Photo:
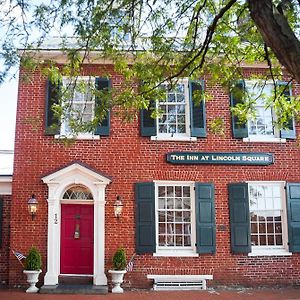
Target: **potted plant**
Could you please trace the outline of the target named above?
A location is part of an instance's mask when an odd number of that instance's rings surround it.
[[[28,293],[37,293],[39,289],[35,286],[38,281],[39,274],[41,273],[41,256],[38,250],[34,247],[32,247],[29,251],[29,252],[25,260],[25,270],[22,272],[27,275],[27,281],[30,285],[28,289],[25,291]]]
[[[113,284],[112,293],[123,293],[123,288],[119,285],[121,285],[123,281],[123,277],[126,272],[126,264],[127,266],[126,258],[126,254],[124,248],[119,248],[115,253],[112,260],[113,264],[113,270],[109,270],[109,272],[112,276],[112,282]]]

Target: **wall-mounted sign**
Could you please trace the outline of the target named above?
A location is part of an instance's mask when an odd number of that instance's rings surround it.
[[[233,153],[201,152],[173,152],[167,154],[167,162],[174,164],[219,164],[242,165],[269,165],[274,162],[272,154],[266,153],[237,153],[233,152]]]

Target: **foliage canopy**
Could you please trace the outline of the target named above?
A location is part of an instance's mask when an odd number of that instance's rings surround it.
[[[123,108],[124,118],[132,118],[132,111],[149,107],[150,100],[162,98],[161,90],[156,88],[162,83],[168,81],[171,85],[178,77],[202,78],[209,73],[211,84],[217,83],[230,90],[234,80],[243,78],[243,66],[250,64],[264,63],[270,68],[259,76],[262,83],[270,80],[274,81],[275,92],[268,105],[272,102],[280,114],[279,125],[283,127],[291,115],[297,116],[300,109],[298,97],[291,98],[289,102],[284,96],[284,91],[275,86],[276,80],[300,81],[300,44],[298,39],[300,1],[286,0],[184,0],[54,0],[50,1],[12,0],[0,1],[2,12],[0,24],[3,35],[1,42],[1,57],[5,64],[0,74],[0,82],[5,79],[10,67],[18,63],[20,56],[22,65],[29,70],[39,69],[54,82],[60,82],[63,75],[76,79],[81,72],[83,64],[95,59],[104,59],[114,62],[116,71],[125,78],[119,91],[111,90],[102,112],[118,104]],[[58,68],[55,61],[39,59],[39,50],[60,49],[65,53],[66,63],[62,68]],[[242,119],[253,117],[252,105],[249,99],[234,112]],[[95,120],[91,123],[82,127],[73,126],[74,133],[84,130],[88,131],[100,120]],[[53,108],[59,118],[66,112],[61,106]],[[289,77],[283,77],[283,67],[288,71]],[[50,35],[59,37],[49,41]],[[16,49],[23,49],[18,55]],[[211,95],[206,95],[207,101]],[[100,119],[105,115],[100,113]],[[154,111],[153,116],[159,113]]]

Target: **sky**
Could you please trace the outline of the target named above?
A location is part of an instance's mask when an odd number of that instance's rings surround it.
[[[17,79],[13,79],[9,81],[8,80],[0,86],[0,150],[13,150],[14,146],[15,125],[16,115],[17,93],[18,86]]]

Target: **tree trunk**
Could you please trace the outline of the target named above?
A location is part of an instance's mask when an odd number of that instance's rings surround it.
[[[250,14],[262,36],[267,46],[270,47],[280,62],[296,80],[296,81],[300,83],[300,43],[287,21],[284,15],[280,14],[272,2],[272,0],[248,0]]]

